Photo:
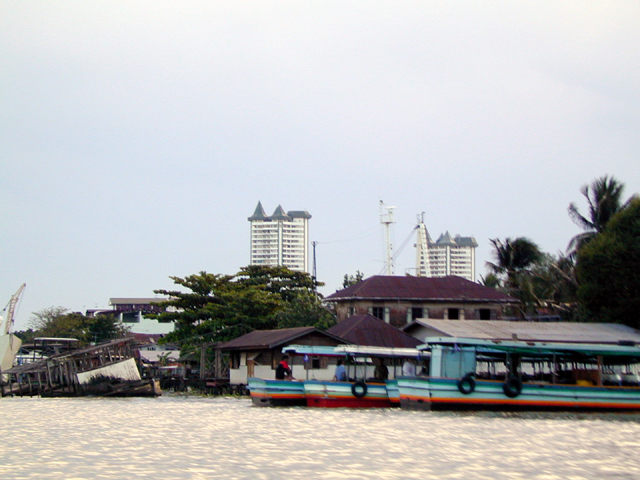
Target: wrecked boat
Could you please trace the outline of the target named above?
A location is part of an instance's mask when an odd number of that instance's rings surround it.
[[[132,396],[158,396],[162,394],[158,381],[154,379],[142,379],[136,359],[136,352],[132,348],[133,338],[119,339],[51,356],[44,360],[16,366],[3,372],[9,379],[0,386],[0,395],[5,396],[10,395],[52,397],[97,396],[127,397]]]

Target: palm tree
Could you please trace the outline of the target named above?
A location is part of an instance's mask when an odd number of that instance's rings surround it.
[[[595,180],[590,185],[584,185],[581,189],[582,195],[587,199],[589,210],[587,218],[580,214],[576,205],[572,202],[568,208],[569,215],[574,222],[585,231],[573,237],[569,243],[567,249],[570,256],[575,257],[578,250],[594,237],[603,231],[611,218],[618,212],[627,207],[633,196],[622,205],[621,201],[624,185],[613,177],[604,176]]]
[[[496,259],[497,263],[487,262],[487,266],[498,276],[507,276],[507,286],[514,281],[517,274],[522,271],[527,269],[537,262],[541,260],[542,254],[537,244],[528,239],[523,237],[514,239],[506,238],[504,242],[499,239],[489,239],[494,247],[494,255]]]
[[[503,280],[502,284],[506,293],[512,295],[521,301],[526,311],[536,301],[532,299],[529,275],[530,268],[542,260],[543,255],[537,244],[526,238],[520,237],[515,239],[507,238],[503,241],[499,239],[489,239],[494,247],[494,255],[496,263],[488,262],[486,263],[495,276]]]

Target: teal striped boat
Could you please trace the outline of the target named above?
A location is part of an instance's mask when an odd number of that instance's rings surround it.
[[[640,379],[638,372],[640,361],[640,347],[633,345],[605,345],[512,341],[493,341],[470,339],[440,338],[427,339],[427,343],[419,348],[431,350],[430,376],[424,377],[401,377],[397,380],[402,408],[421,409],[546,410],[581,411],[640,411]]]

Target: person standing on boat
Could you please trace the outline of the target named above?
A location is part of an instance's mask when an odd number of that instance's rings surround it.
[[[336,381],[345,381],[346,379],[346,372],[345,368],[341,359],[338,359],[333,380]]]
[[[402,375],[405,376],[415,376],[416,374],[416,369],[415,365],[412,360],[408,359],[404,362],[402,369]]]
[[[288,364],[287,359],[288,361],[288,356],[284,355],[276,368],[275,377],[278,380],[289,380],[293,379],[292,375],[292,371]]]
[[[378,366],[377,364],[374,370],[374,380],[383,382],[387,380],[388,378],[388,374],[389,374],[387,366],[384,364],[384,360],[382,358],[378,358]]]

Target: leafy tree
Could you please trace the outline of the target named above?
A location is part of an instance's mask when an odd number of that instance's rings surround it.
[[[579,282],[578,299],[584,310],[587,320],[626,324],[635,328],[640,328],[640,199],[634,197],[626,207],[613,216],[601,233],[591,240],[579,250],[576,269]]]
[[[183,347],[213,341],[226,341],[257,329],[274,329],[286,325],[324,325],[328,320],[321,310],[320,297],[315,293],[318,283],[307,273],[293,271],[285,267],[259,266],[249,266],[241,269],[237,275],[221,275],[202,272],[182,278],[170,277],[175,283],[190,291],[166,290],[156,290],[155,293],[168,296],[169,300],[160,305],[170,310],[149,316],[164,322],[175,322],[175,330],[164,337],[164,341],[180,343]]]
[[[529,301],[539,307],[562,316],[564,320],[575,320],[577,304],[577,284],[573,258],[561,255],[555,256],[548,254],[543,254],[541,259],[532,266],[526,282]]]
[[[313,326],[321,330],[325,330],[336,324],[336,318],[321,302],[317,296],[305,295],[300,295],[289,302],[276,314],[277,328],[288,328],[306,326]]]
[[[498,277],[493,273],[489,273],[486,277],[480,276],[480,283],[485,286],[488,287],[493,288],[495,289],[500,287],[500,281]]]
[[[88,317],[76,312],[70,312],[66,307],[50,307],[34,313],[29,321],[30,330],[23,333],[25,339],[32,340],[37,337],[77,338],[82,346],[91,343],[98,343],[125,336],[128,331],[126,327],[119,324],[113,315],[99,315],[95,317]]]
[[[622,203],[623,184],[613,177],[604,176],[595,180],[589,185],[584,185],[581,189],[582,195],[586,198],[588,205],[588,216],[581,215],[575,203],[571,203],[568,208],[569,215],[576,224],[585,231],[573,237],[568,246],[568,251],[571,256],[575,257],[579,249],[596,236],[603,231],[614,215],[628,206],[630,201],[636,197],[631,197],[626,203]]]
[[[343,280],[343,288],[347,288],[362,281],[364,278],[364,274],[358,270],[357,270],[355,275],[353,275],[345,274]]]
[[[508,288],[512,287],[517,287],[516,275],[528,269],[534,264],[542,259],[542,253],[537,245],[525,237],[520,237],[515,239],[507,238],[503,242],[499,239],[489,239],[494,247],[494,255],[497,263],[487,262],[487,265],[498,278],[502,278],[506,280],[505,284]]]
[[[487,262],[488,266],[499,281],[503,291],[521,300],[526,310],[530,309],[535,302],[535,298],[532,294],[531,275],[531,267],[543,259],[543,255],[536,243],[526,238],[520,237],[515,239],[507,238],[503,241],[499,239],[489,239],[494,247],[494,255],[497,263]]]
[[[36,331],[41,331],[52,327],[57,321],[61,317],[65,315],[69,312],[69,309],[59,306],[51,306],[53,307],[46,308],[37,312],[33,312],[28,324],[30,328]]]

